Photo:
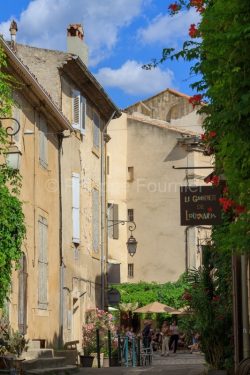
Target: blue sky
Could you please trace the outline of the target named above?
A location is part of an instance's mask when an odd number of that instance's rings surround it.
[[[118,107],[123,108],[153,95],[167,88],[172,88],[187,94],[194,94],[189,86],[191,82],[188,64],[183,62],[167,62],[152,71],[146,71],[141,69],[142,64],[148,63],[153,58],[160,57],[163,47],[180,47],[183,41],[187,38],[189,25],[198,22],[198,15],[193,9],[173,17],[169,17],[168,10],[169,0],[16,0],[0,0],[0,32],[9,40],[9,29],[10,21],[14,18],[18,24],[17,42],[43,48],[56,49],[66,51],[66,29],[69,23],[83,23],[86,42],[89,46],[90,58],[89,68],[103,86]]]

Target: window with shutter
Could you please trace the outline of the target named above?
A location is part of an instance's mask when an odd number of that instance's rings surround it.
[[[128,276],[129,278],[133,278],[134,276],[134,264],[128,264]]]
[[[81,99],[80,92],[75,90],[74,90],[72,94],[72,126],[76,129],[80,130],[81,112]]]
[[[130,221],[134,221],[134,209],[128,209],[128,220]]]
[[[86,99],[81,95],[79,91],[75,90],[73,90],[72,97],[72,125],[75,129],[80,130],[82,134],[85,134],[86,122]]]
[[[47,309],[48,305],[48,227],[47,220],[43,217],[39,217],[38,225],[39,237],[39,246],[38,269],[38,307],[41,309]]]
[[[80,174],[76,173],[73,173],[72,176],[72,239],[73,243],[80,243]]]
[[[99,250],[99,193],[97,189],[93,189],[92,192],[92,237],[93,247],[93,251],[97,253]]]
[[[99,149],[99,141],[100,125],[100,119],[99,115],[95,112],[94,111],[93,118],[93,144],[95,148]]]
[[[114,204],[108,203],[108,209],[107,213],[108,217],[108,234],[109,238],[115,239],[119,239],[119,223],[118,225],[119,217],[119,206],[116,204]]]
[[[42,117],[40,117],[39,128],[39,160],[41,165],[45,168],[49,167],[48,166],[48,143],[47,134],[48,132],[47,128],[47,124],[44,118]]]

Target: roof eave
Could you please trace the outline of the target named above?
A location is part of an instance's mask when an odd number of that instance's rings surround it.
[[[54,118],[60,123],[62,130],[68,130],[72,131],[74,130],[70,123],[56,105],[50,98],[44,89],[35,78],[32,74],[17,56],[1,36],[0,38],[0,42],[3,47],[7,57],[19,68],[23,75],[23,77],[28,83],[34,89],[35,93],[40,100],[45,103],[52,113]]]

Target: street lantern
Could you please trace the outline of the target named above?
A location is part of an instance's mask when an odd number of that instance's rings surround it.
[[[127,244],[128,253],[133,257],[135,255],[137,247],[137,242],[135,238],[134,238],[132,234],[131,234],[126,244]]]
[[[119,224],[123,225],[126,223],[130,223],[129,228],[128,228],[130,232],[130,236],[127,241],[126,243],[128,252],[130,256],[134,256],[136,252],[137,247],[137,243],[138,243],[135,238],[132,234],[132,232],[136,229],[136,225],[134,221],[126,220],[108,220],[108,222],[112,222],[112,224],[107,226],[109,227],[108,228]]]
[[[20,150],[15,146],[16,147],[9,147],[11,148],[7,151],[5,155],[6,165],[10,168],[11,168],[15,170],[19,170],[20,168],[20,164],[21,156],[22,154]]]
[[[6,120],[11,120],[15,122],[15,127],[13,126],[9,126],[6,128],[6,132],[8,136],[10,136],[9,148],[5,154],[6,165],[10,168],[17,170],[21,169],[20,168],[21,151],[18,148],[13,140],[13,137],[19,132],[20,128],[20,124],[18,120],[14,118],[0,118],[0,127],[2,126],[1,121]]]

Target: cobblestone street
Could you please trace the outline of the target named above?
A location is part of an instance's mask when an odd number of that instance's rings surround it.
[[[80,368],[80,375],[90,375],[95,374],[106,375],[135,374],[152,375],[156,374],[177,375],[198,375],[203,373],[205,369],[205,363],[203,354],[195,353],[191,354],[187,352],[180,352],[180,351],[175,355],[171,353],[169,357],[161,357],[158,353],[153,355],[153,360],[152,365],[145,367],[122,367],[100,368],[102,369],[94,368]]]

